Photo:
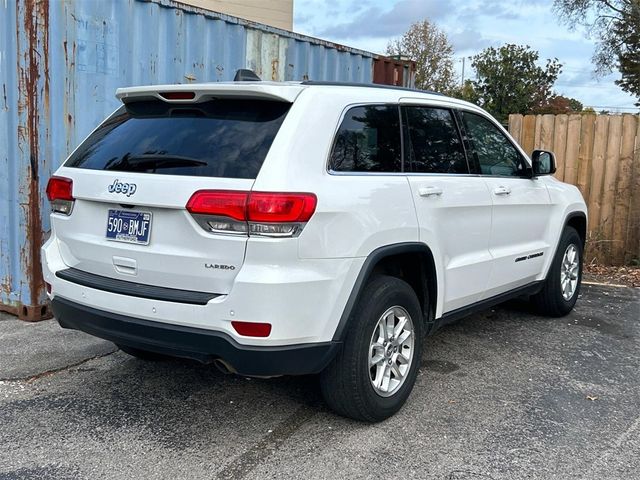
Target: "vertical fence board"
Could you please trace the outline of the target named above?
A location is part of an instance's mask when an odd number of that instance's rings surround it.
[[[535,138],[536,116],[532,115],[526,115],[523,120],[523,124],[522,141],[521,145],[525,152],[530,155],[534,148],[535,142]]]
[[[543,116],[541,115],[536,115],[535,117],[534,115],[535,121],[534,140],[534,144],[532,148],[532,150],[536,148],[536,146],[540,145],[540,141],[542,128],[542,120]]]
[[[555,115],[543,115],[540,125],[541,130],[539,142],[536,143],[536,146],[541,149],[547,150],[551,150],[553,147],[554,133]]]
[[[554,138],[553,150],[556,156],[557,166],[557,170],[555,176],[557,179],[562,180],[563,178],[566,153],[568,119],[568,115],[562,114],[557,116],[555,121]]]
[[[612,261],[617,264],[624,263],[625,257],[626,229],[628,222],[631,196],[631,182],[632,168],[635,145],[637,125],[635,116],[627,114],[622,116],[622,132],[620,153],[614,203],[612,245]]]
[[[523,115],[519,114],[510,114],[509,117],[509,132],[514,139],[520,144],[523,142],[521,137],[522,133],[522,129]]]
[[[613,224],[614,204],[616,189],[616,182],[618,171],[620,156],[620,149],[622,129],[622,116],[617,115],[610,118],[609,135],[608,134],[603,189],[600,226],[602,238],[600,241],[604,257],[611,257],[611,249]]]
[[[590,232],[595,232],[600,222],[600,215],[602,200],[602,188],[604,176],[605,162],[609,121],[609,116],[599,115],[596,119],[594,134],[594,140],[592,164],[590,183],[589,221]]]
[[[578,114],[569,115],[567,135],[567,143],[563,181],[576,185],[577,182],[578,162],[578,157],[580,145],[580,137],[582,116]]]
[[[640,262],[640,115],[637,118],[637,128],[635,150],[632,172],[631,194],[630,209],[627,230],[627,235],[625,249],[625,262],[631,262],[633,261]]]
[[[581,140],[578,158],[578,172],[577,185],[588,205],[589,202],[590,186],[589,177],[591,170],[591,161],[593,153],[593,148],[595,125],[596,115],[583,115],[580,136]]]

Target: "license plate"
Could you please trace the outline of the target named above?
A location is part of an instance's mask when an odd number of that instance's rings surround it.
[[[113,210],[109,209],[108,214],[106,237],[109,240],[144,245],[149,245],[152,214],[148,212],[144,212],[120,210]]]

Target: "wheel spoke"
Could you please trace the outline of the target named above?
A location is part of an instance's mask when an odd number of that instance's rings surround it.
[[[379,337],[383,339],[384,341],[388,341],[389,338],[387,329],[386,322],[385,320],[381,320],[378,324],[379,332]]]
[[[398,366],[394,361],[391,366],[391,370],[395,376],[398,380],[402,379],[404,375],[403,375]]]
[[[402,346],[409,340],[412,335],[412,332],[409,330],[404,330],[403,332],[398,339],[398,344]]]
[[[391,369],[389,365],[385,364],[385,366],[380,387],[384,392],[388,392],[391,378]]]
[[[380,389],[386,368],[386,364],[382,364],[377,366],[376,371],[375,379],[373,380],[373,384],[376,389]]]
[[[379,353],[370,359],[370,366],[378,365],[382,362],[384,361],[384,355],[380,353]]]
[[[406,316],[400,316],[402,317],[398,317],[398,323],[395,327],[393,331],[393,336],[397,338],[399,337],[405,326],[408,320]]]
[[[386,339],[387,338],[391,338],[389,337],[393,336],[395,321],[395,315],[393,311],[386,316],[385,320],[387,335]]]
[[[399,353],[397,357],[397,361],[402,364],[404,365],[408,365],[410,361],[411,360],[402,353]]]

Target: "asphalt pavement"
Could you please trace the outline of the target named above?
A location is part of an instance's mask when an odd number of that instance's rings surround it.
[[[184,361],[144,362],[128,356],[111,344],[77,332],[60,329],[53,320],[30,325],[0,313],[0,480],[29,478],[48,479],[306,478],[314,478],[533,479],[640,479],[640,289],[585,286],[574,313],[562,319],[541,318],[531,313],[525,304],[513,303],[471,317],[445,328],[428,339],[417,384],[407,404],[395,417],[376,425],[362,424],[333,415],[323,404],[314,377],[288,377],[265,380],[223,375],[213,367]]]

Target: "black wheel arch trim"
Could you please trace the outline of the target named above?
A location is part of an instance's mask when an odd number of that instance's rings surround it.
[[[569,222],[574,218],[580,218],[584,219],[586,228],[584,233],[585,235],[583,242],[582,248],[584,254],[584,249],[586,245],[587,230],[588,226],[588,222],[587,215],[582,211],[574,211],[570,212],[565,216],[562,228],[559,235],[551,257],[551,262],[547,271],[545,275],[545,281],[549,273],[553,260],[556,256],[562,235],[565,229],[569,226]],[[580,235],[580,232],[577,234]]]
[[[424,253],[429,255],[435,263],[433,254],[427,244],[420,242],[404,242],[380,247],[374,250],[367,256],[363,265],[361,268],[350,294],[333,337],[332,341],[337,342],[342,342],[350,318],[367,281],[380,261],[387,257],[401,254],[412,253]],[[434,299],[430,299],[431,302],[437,302],[437,285],[434,285],[436,294]],[[427,330],[429,330],[429,325],[427,325]]]
[[[568,226],[570,221],[574,218],[582,218],[585,222],[585,234],[583,248],[586,243],[587,230],[588,226],[588,219],[586,214],[582,211],[573,211],[568,213],[564,219],[563,230]],[[561,233],[560,237],[563,234]]]

